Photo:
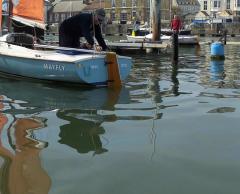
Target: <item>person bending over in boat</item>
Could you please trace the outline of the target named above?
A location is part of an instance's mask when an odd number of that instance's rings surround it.
[[[107,49],[107,48],[106,44],[102,36],[100,24],[104,21],[105,17],[105,10],[103,9],[98,9],[93,13],[80,13],[65,20],[61,23],[59,30],[59,46],[64,47],[76,48],[93,49],[94,47],[94,35],[97,40],[99,45],[94,48],[98,51],[105,50]],[[87,43],[82,44],[79,39],[83,37],[86,39]]]
[[[178,34],[180,30],[182,27],[182,23],[179,17],[180,16],[174,15],[174,17],[172,21],[171,22],[171,30],[173,30],[173,32]]]

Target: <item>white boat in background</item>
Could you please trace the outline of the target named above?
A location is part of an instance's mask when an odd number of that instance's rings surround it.
[[[180,35],[178,36],[179,42],[179,44],[190,45],[199,44],[199,37],[196,35]],[[152,33],[144,36],[133,36],[127,35],[127,40],[130,42],[150,42],[152,39]],[[172,36],[162,35],[161,36],[161,41],[165,43],[170,43],[171,39]]]

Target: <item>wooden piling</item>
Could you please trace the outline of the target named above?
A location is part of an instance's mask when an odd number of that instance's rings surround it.
[[[173,61],[176,61],[174,62],[178,61],[178,56],[179,50],[178,52],[179,48],[178,50],[179,45],[178,40],[178,32],[174,32],[172,36],[172,42],[173,54],[172,58],[173,56]]]
[[[227,30],[225,29],[223,33],[223,36],[224,40],[223,41],[225,46],[226,44],[227,34]]]
[[[152,40],[154,41],[158,41],[160,40],[161,24],[161,0],[152,0],[152,12],[153,12],[152,16],[151,20],[152,18],[152,29],[153,33]]]

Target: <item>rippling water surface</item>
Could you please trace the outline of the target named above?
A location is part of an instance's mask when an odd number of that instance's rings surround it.
[[[225,45],[226,61],[210,61],[210,46],[205,44],[198,47],[180,47],[179,64],[171,64],[171,55],[167,53],[162,53],[158,55],[133,54],[134,65],[130,75],[124,86],[121,90],[112,90],[105,88],[93,89],[73,88],[69,86],[54,86],[46,84],[0,77],[0,194],[21,194],[32,193],[47,194],[155,194],[159,193],[168,194],[188,194],[239,193],[240,165],[240,127],[240,102],[240,70],[239,59],[240,47],[235,45]]]

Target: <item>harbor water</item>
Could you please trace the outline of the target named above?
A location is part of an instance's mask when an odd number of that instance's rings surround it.
[[[225,61],[211,61],[210,52],[210,44],[203,44],[198,46],[179,47],[179,64],[171,64],[171,54],[167,53],[153,54],[132,54],[134,65],[130,74],[123,87],[119,91],[106,88],[85,88],[67,85],[36,82],[32,80],[15,79],[1,76],[0,81],[0,186],[0,194],[24,194],[28,193],[51,194],[191,194],[239,194],[240,166],[240,118],[240,78],[239,73],[240,47],[236,45],[224,45]]]

